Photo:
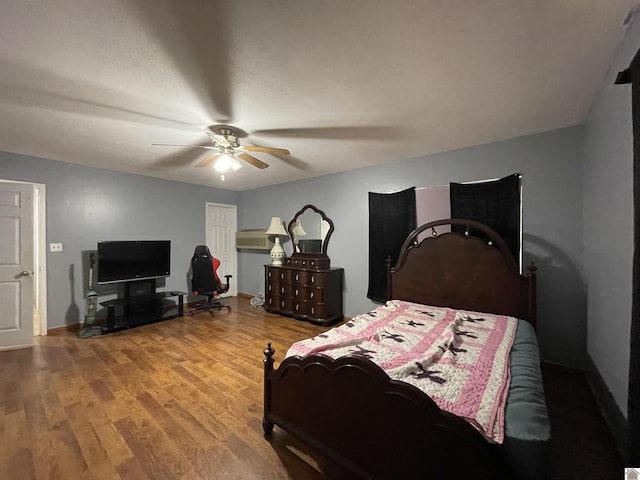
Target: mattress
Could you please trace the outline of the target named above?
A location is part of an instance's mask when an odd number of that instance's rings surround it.
[[[505,439],[503,444],[493,449],[510,471],[511,477],[529,480],[541,480],[549,478],[550,423],[544,395],[542,374],[540,368],[540,359],[536,335],[532,325],[523,320],[518,320],[518,327],[510,355],[511,382],[509,387],[505,412]]]

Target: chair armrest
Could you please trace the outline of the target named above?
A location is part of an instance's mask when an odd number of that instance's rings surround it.
[[[226,280],[226,283],[223,287],[222,285],[221,293],[225,293],[229,290],[230,286],[230,281],[229,279],[233,276],[228,274],[226,275],[224,275],[224,276]]]

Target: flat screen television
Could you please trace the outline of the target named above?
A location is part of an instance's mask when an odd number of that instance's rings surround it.
[[[98,284],[103,284],[168,277],[170,274],[171,242],[167,240],[146,240],[142,241],[99,241],[97,245],[97,273]]]

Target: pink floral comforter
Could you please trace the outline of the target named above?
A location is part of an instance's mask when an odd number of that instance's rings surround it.
[[[502,443],[504,438],[504,411],[510,381],[509,354],[515,337],[517,318],[422,305],[404,301],[393,300],[369,313],[359,315],[343,325],[312,338],[294,343],[286,356],[320,353],[336,358],[346,355],[364,356],[379,365],[391,378],[412,384],[428,394],[440,408],[465,419],[475,427],[491,442]]]

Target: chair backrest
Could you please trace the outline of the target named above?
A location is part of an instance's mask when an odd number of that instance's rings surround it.
[[[192,291],[196,294],[205,295],[214,295],[222,292],[222,285],[217,274],[217,269],[220,265],[220,261],[212,256],[206,245],[198,245],[195,249],[191,262],[192,271],[191,286]]]

